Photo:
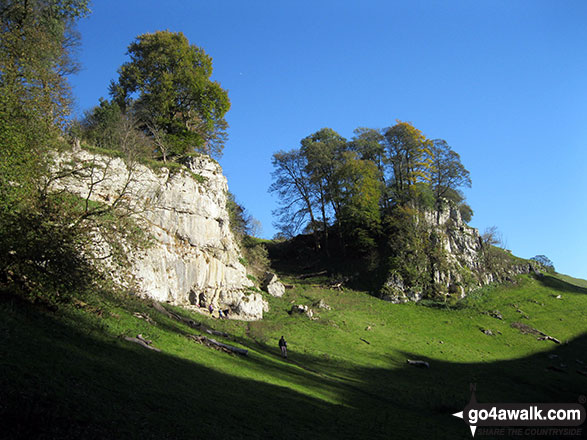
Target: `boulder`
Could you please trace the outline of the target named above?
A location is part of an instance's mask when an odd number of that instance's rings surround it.
[[[262,285],[262,289],[271,295],[275,297],[282,297],[285,292],[285,287],[279,280],[276,274],[270,272],[266,272]]]

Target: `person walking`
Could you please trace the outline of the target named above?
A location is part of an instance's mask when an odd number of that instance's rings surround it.
[[[281,350],[281,353],[282,357],[287,359],[287,343],[284,338],[284,336],[281,336],[281,338],[279,341],[279,346]]]

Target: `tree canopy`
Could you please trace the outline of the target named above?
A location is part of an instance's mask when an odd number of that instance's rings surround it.
[[[88,0],[63,0],[59,1],[29,0],[5,0],[0,7],[0,209],[14,210],[17,204],[28,203],[33,196],[40,179],[47,171],[47,151],[57,138],[66,121],[70,100],[66,75],[74,72],[78,67],[71,54],[78,40],[73,21],[88,12]]]
[[[202,49],[190,43],[182,32],[159,31],[138,36],[128,49],[130,60],[120,67],[118,80],[110,84],[110,95],[124,113],[131,108],[142,123],[145,130],[156,140],[157,150],[165,161],[170,156],[181,156],[196,150],[217,157],[221,156],[226,137],[227,124],[224,117],[231,105],[227,93],[218,82],[210,80],[212,73],[212,58]]]

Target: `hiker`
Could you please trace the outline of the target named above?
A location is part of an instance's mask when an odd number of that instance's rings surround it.
[[[218,310],[219,317],[220,319],[223,318],[223,313],[221,309]]]
[[[210,315],[212,315],[214,310],[213,305],[211,304],[209,304],[208,308]]]
[[[279,346],[281,350],[281,353],[283,358],[287,358],[287,343],[284,338],[284,336],[281,336],[281,338],[279,341]]]

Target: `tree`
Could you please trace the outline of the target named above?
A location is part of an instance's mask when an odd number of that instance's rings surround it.
[[[56,141],[65,123],[69,108],[69,90],[65,76],[78,69],[71,54],[78,41],[74,26],[74,20],[88,12],[87,0],[4,0],[0,6],[0,210],[12,211],[17,205],[30,204],[38,194],[39,181],[48,171],[48,150]]]
[[[441,208],[441,203],[442,199],[455,193],[462,195],[456,191],[461,187],[471,187],[470,173],[465,168],[461,162],[459,154],[453,151],[446,141],[439,139],[433,141],[431,149],[431,179],[430,183],[434,192],[436,209],[438,218]],[[462,197],[457,203],[463,201]]]
[[[547,271],[553,273],[555,272],[555,268],[553,263],[547,256],[543,255],[537,255],[529,259],[537,262],[541,265],[544,266]]]
[[[274,213],[279,219],[276,226],[285,236],[291,238],[309,223],[313,233],[316,248],[319,248],[318,235],[318,223],[314,214],[315,196],[307,169],[307,159],[298,148],[290,151],[279,151],[273,155],[272,162],[274,169],[272,176],[274,180],[268,191],[277,193],[281,206]]]
[[[378,169],[373,161],[358,159],[355,152],[345,152],[343,162],[338,174],[338,183],[340,187],[341,199],[340,217],[339,221],[347,243],[351,243],[356,250],[364,251],[375,247],[376,243],[375,239],[380,231],[380,212],[381,186]]]
[[[200,48],[191,44],[182,32],[174,33],[167,31],[160,31],[153,33],[140,35],[128,48],[129,61],[120,66],[118,82],[111,82],[110,93],[124,113],[132,105],[145,125],[162,134],[170,155],[181,156],[195,150],[217,157],[221,156],[226,137],[227,124],[224,117],[230,107],[230,103],[227,92],[217,82],[209,80],[212,73],[212,59]]]
[[[387,157],[387,161],[391,165],[392,173],[392,181],[391,186],[394,200],[398,203],[405,203],[413,199],[417,183],[428,183],[430,180],[430,155],[431,141],[426,138],[421,131],[417,129],[410,123],[398,121],[394,126],[385,130],[384,135],[386,143]]]
[[[340,220],[341,202],[341,196],[338,173],[343,162],[343,154],[347,149],[347,141],[335,131],[329,128],[324,128],[302,139],[301,144],[301,152],[306,159],[306,169],[315,194],[314,200],[318,203],[321,216],[323,237],[326,251],[328,254],[328,239],[329,213],[333,213],[336,220]]]
[[[386,164],[385,139],[380,130],[368,128],[360,127],[354,130],[355,137],[351,141],[349,146],[351,150],[356,151],[359,155],[360,159],[372,162],[377,167],[377,177],[381,183],[381,201],[382,207],[385,211],[389,211],[391,199],[389,192],[389,187],[386,176]]]

